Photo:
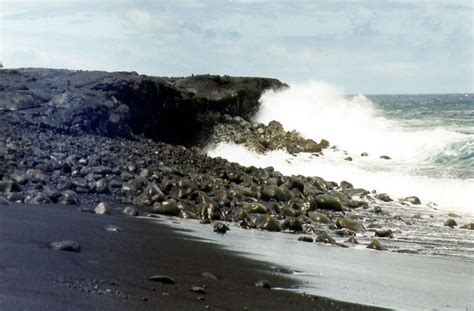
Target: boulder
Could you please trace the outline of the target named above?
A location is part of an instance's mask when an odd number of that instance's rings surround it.
[[[339,228],[343,228],[348,229],[355,232],[364,232],[366,231],[363,225],[361,224],[357,221],[353,219],[346,217],[341,217],[336,219],[336,226]]]
[[[334,197],[330,195],[325,194],[316,196],[315,200],[317,204],[317,208],[322,209],[338,211],[343,211],[343,208],[340,202]]]
[[[446,220],[444,224],[444,226],[447,226],[453,228],[458,225],[456,221],[452,218],[450,218]]]
[[[94,209],[94,211],[96,214],[107,215],[111,214],[111,209],[110,205],[106,202],[99,202]]]

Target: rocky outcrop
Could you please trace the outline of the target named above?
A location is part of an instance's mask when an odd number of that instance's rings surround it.
[[[201,123],[213,128],[207,132],[212,133],[211,138],[211,143],[216,144],[223,142],[227,142],[244,145],[247,148],[259,153],[263,153],[275,150],[286,150],[289,154],[294,154],[302,152],[313,153],[320,153],[325,148],[329,147],[329,142],[323,139],[318,143],[311,139],[307,139],[295,130],[289,131],[285,131],[282,124],[276,120],[270,121],[267,125],[260,123],[251,122],[239,116],[233,116],[217,112],[213,112],[198,116],[202,119]]]
[[[279,88],[286,85],[274,79],[203,75],[181,78],[166,78],[145,76],[132,72],[75,71],[47,69],[0,70],[0,113],[7,111],[17,111],[13,116],[19,122],[56,130],[69,134],[96,134],[113,137],[131,137],[135,135],[143,135],[156,141],[186,145],[198,144],[208,139],[210,127],[201,122],[207,118],[197,118],[210,112],[217,112],[249,119],[258,109],[260,96],[264,90]]]

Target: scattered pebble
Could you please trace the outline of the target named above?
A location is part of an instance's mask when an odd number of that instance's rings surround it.
[[[120,232],[123,230],[119,227],[114,225],[107,225],[104,227],[106,231],[113,232]]]
[[[262,279],[263,280],[258,280],[255,284],[255,286],[260,288],[271,289],[271,286],[268,280]]]
[[[206,290],[202,287],[196,286],[194,286],[190,288],[190,291],[201,294],[206,294]]]
[[[59,241],[50,243],[49,245],[50,249],[57,251],[61,251],[80,252],[80,251],[81,248],[79,243],[76,242],[71,240],[66,240],[62,241]]]
[[[171,277],[166,275],[155,275],[148,278],[151,281],[158,282],[164,284],[175,284],[175,280]]]

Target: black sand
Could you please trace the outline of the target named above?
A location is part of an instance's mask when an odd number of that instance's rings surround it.
[[[248,260],[210,244],[191,241],[168,227],[140,219],[116,215],[104,216],[80,212],[76,208],[60,206],[33,206],[13,204],[8,206],[0,206],[0,293],[0,310],[196,310],[209,308],[213,310],[315,310],[368,310],[373,308],[309,296],[304,296],[286,291],[257,288],[252,284],[259,279],[268,279],[274,287],[290,288],[297,285],[283,275],[270,272],[269,264]],[[53,251],[48,248],[50,241],[73,240],[81,244],[81,253]],[[174,278],[177,284],[169,285],[152,282],[146,279],[155,274],[165,274]],[[108,232],[103,228],[107,225],[118,225],[123,232]],[[189,291],[192,286],[206,287],[206,294],[200,294]],[[210,272],[218,276],[219,280],[209,280],[200,275],[204,272]]]

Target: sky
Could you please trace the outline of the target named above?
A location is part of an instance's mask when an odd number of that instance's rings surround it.
[[[184,76],[194,74],[219,74],[273,77],[290,84],[311,81],[325,81],[342,89],[347,93],[377,94],[404,93],[474,93],[474,20],[474,3],[469,0],[424,1],[354,0],[350,1],[326,0],[154,0],[101,0],[0,0],[0,60],[6,68],[39,67],[117,71],[136,71],[143,74],[162,76]]]

